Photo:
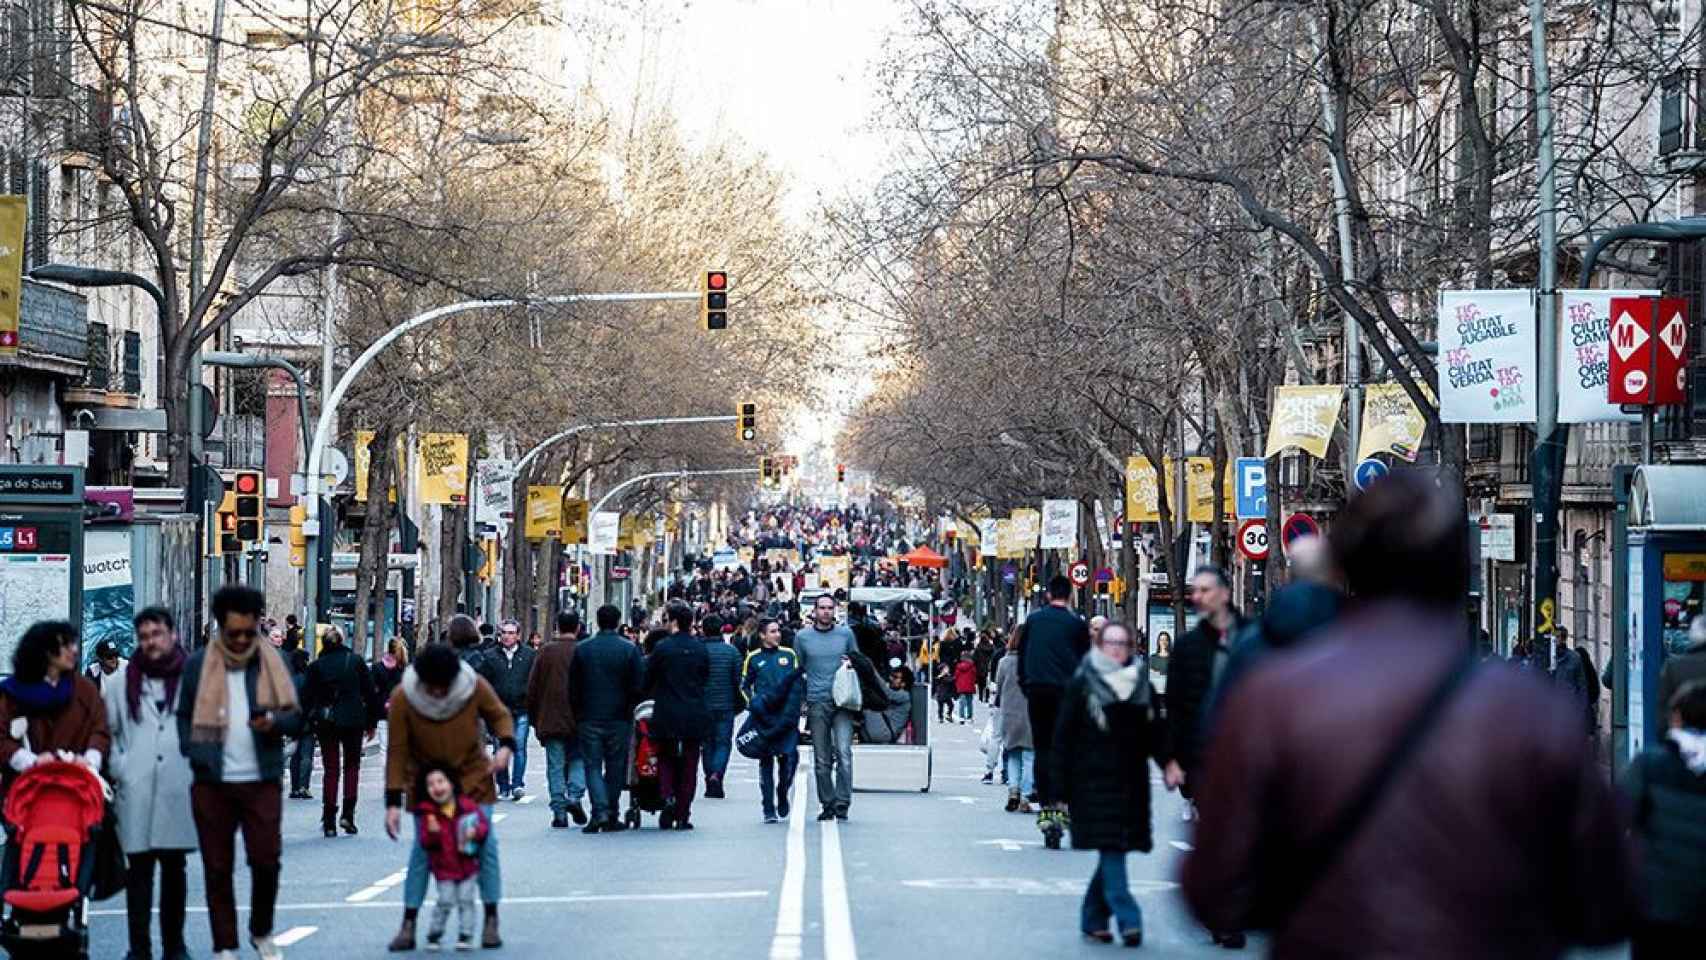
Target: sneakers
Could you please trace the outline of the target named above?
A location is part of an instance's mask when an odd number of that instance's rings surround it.
[[[556,829],[567,829],[569,822],[567,814],[559,812],[552,815],[551,828]]]
[[[588,820],[587,814],[581,803],[577,802],[573,802],[569,804],[567,809],[570,816],[575,824],[584,826]]]
[[[429,930],[426,939],[424,949],[431,952],[437,952],[443,950],[442,941],[443,931],[434,932]]]
[[[510,799],[515,802],[519,802],[527,795],[522,787],[517,786],[510,793]]]
[[[666,801],[658,816],[658,828],[661,830],[670,830],[674,828],[676,823],[676,817],[673,803]]]
[[[778,824],[780,821],[776,813],[765,813],[763,816],[763,823],[768,824]]]
[[[459,936],[454,949],[459,952],[467,952],[475,950],[475,942],[471,935]]]
[[[274,941],[271,935],[251,938],[251,944],[260,960],[283,960],[283,951]]]
[[[390,942],[387,948],[389,952],[406,952],[414,950],[416,942],[416,921],[409,919],[403,920],[398,932]]]
[[[708,799],[722,799],[726,798],[725,792],[721,778],[707,778],[704,797]]]
[[[981,779],[980,783],[987,785],[994,783],[994,776],[992,771],[986,771],[986,772]]]
[[[1124,946],[1130,948],[1136,948],[1141,947],[1143,940],[1143,934],[1141,929],[1134,929],[1130,930],[1122,930],[1121,939]]]
[[[353,836],[358,834],[358,829],[352,813],[347,813],[339,820],[339,825],[345,834]]]
[[[594,834],[606,832],[607,828],[606,823],[595,821],[582,826],[582,834]]]
[[[836,814],[834,809],[825,807],[816,818],[818,822],[825,822],[836,819]]]
[[[1021,804],[1020,792],[1016,789],[1009,792],[1005,807],[1006,812],[1012,813],[1017,811]]]
[[[837,811],[834,815],[834,819],[839,822],[847,822],[849,818],[848,812],[843,811]]]
[[[1194,802],[1186,800],[1183,805],[1181,812],[1181,821],[1186,822],[1192,822],[1194,819]]]

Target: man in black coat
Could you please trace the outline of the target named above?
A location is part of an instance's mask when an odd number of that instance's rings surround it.
[[[486,679],[515,720],[514,737],[518,747],[514,752],[511,768],[496,770],[497,795],[519,801],[525,796],[526,748],[529,726],[527,707],[528,680],[534,664],[536,654],[532,649],[521,644],[521,626],[513,619],[501,623],[496,648],[486,653],[475,668]]]
[[[706,704],[706,689],[710,673],[710,659],[703,642],[693,634],[693,611],[682,603],[667,609],[671,634],[659,642],[647,659],[645,688],[654,703],[650,729],[658,750],[660,791],[663,802],[659,829],[693,830],[690,818],[692,804],[697,787],[697,773],[703,741],[709,731],[711,717]]]
[[[569,676],[570,700],[593,808],[590,821],[582,833],[616,832],[626,828],[618,815],[622,789],[627,782],[629,741],[633,731],[633,709],[639,700],[644,677],[644,664],[637,646],[616,632],[623,616],[619,608],[606,604],[596,610],[597,634],[576,646],[574,667]]]
[[[1042,819],[1047,821],[1045,831],[1056,844],[1061,831],[1057,817],[1049,818],[1060,802],[1053,785],[1053,736],[1062,695],[1091,646],[1086,622],[1068,608],[1073,587],[1066,577],[1057,575],[1050,580],[1047,589],[1048,605],[1031,614],[1023,625],[1018,650],[1018,681],[1027,698],[1035,751],[1036,788],[1043,808]]]
[[[877,666],[879,670],[886,673],[887,667],[887,647],[881,626],[871,617],[865,604],[858,601],[853,601],[848,604],[848,626],[853,633],[859,650]]]

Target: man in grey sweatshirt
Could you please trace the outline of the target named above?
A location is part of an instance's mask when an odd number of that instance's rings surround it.
[[[851,802],[852,782],[852,742],[855,713],[836,708],[832,690],[835,673],[857,647],[853,634],[847,627],[836,623],[836,601],[831,594],[819,595],[814,605],[811,621],[795,636],[795,647],[805,674],[808,728],[811,738],[816,785],[822,808],[818,821],[847,820]]]

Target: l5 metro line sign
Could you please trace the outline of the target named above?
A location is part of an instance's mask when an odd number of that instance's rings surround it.
[[[1686,300],[1681,298],[1613,297],[1610,302],[1608,402],[1616,404],[1647,406],[1683,404],[1686,398],[1686,374],[1689,334]]]

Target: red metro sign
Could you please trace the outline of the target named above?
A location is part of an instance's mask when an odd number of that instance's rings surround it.
[[[1610,302],[1608,402],[1616,404],[1646,406],[1683,404],[1686,398],[1686,372],[1689,336],[1686,301],[1681,298],[1613,297]]]

